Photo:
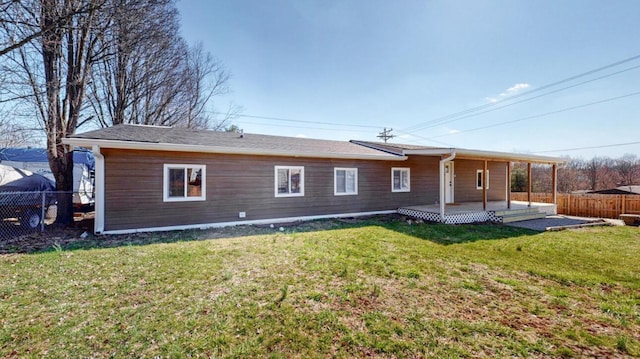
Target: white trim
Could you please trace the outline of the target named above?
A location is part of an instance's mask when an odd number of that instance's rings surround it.
[[[310,216],[292,217],[239,221],[201,224],[173,226],[139,228],[135,229],[113,230],[104,231],[102,234],[125,234],[145,232],[152,232],[177,230],[200,229],[219,228],[231,226],[246,225],[251,225],[272,224],[314,220],[335,218],[356,217],[378,215],[397,213],[397,210],[386,210],[382,211],[360,212],[353,213],[334,214]]]
[[[206,201],[206,165],[192,164],[163,164],[163,202],[179,202],[202,201]],[[201,192],[200,196],[188,196],[187,192],[188,188],[186,175],[185,173],[184,193],[184,197],[169,197],[169,169],[181,169],[186,170],[190,168],[193,169],[198,169],[202,171],[201,176]]]
[[[365,154],[345,153],[293,151],[282,150],[233,147],[189,145],[183,144],[159,143],[92,139],[78,138],[63,138],[62,143],[70,145],[90,148],[93,146],[99,146],[103,148],[148,150],[159,151],[193,152],[202,153],[213,153],[236,154],[268,156],[295,157],[322,158],[349,159],[381,160],[390,161],[403,161],[407,160],[407,156],[389,154],[382,151],[378,154]]]
[[[392,167],[391,174],[391,186],[392,192],[410,192],[411,184],[410,168],[408,167]],[[395,189],[394,186],[394,172],[396,171],[401,171],[401,173],[405,171],[406,171],[406,175],[408,179],[408,184],[407,188],[402,188],[402,173],[400,176],[400,182],[401,188],[399,189]]]
[[[488,168],[486,171],[485,185],[485,189],[488,190],[490,189],[490,171]]]
[[[339,196],[358,195],[358,169],[356,168],[334,167],[334,196]],[[345,171],[345,192],[338,192],[337,173],[339,171]],[[347,192],[347,172],[355,172],[354,182],[354,192]]]
[[[484,184],[485,185],[485,189],[488,190],[489,188],[489,171],[487,168],[486,172],[486,176],[484,176],[480,179],[482,179],[482,183],[479,187],[478,184],[478,175],[481,175],[483,171],[482,169],[478,169],[476,172],[475,183],[476,181],[476,189],[478,190],[482,190],[482,184]]]
[[[445,200],[445,204],[448,204],[455,203],[455,170],[454,161],[447,161],[449,162],[445,162],[445,178],[444,176],[445,184],[444,182],[445,190],[445,194],[444,196]],[[450,187],[446,181],[446,167],[449,166],[450,172],[450,177],[451,185]],[[447,198],[448,187],[452,188],[451,189],[451,197],[450,197],[447,202]]]
[[[445,163],[453,161],[456,157],[456,152],[454,148],[451,152],[449,157],[445,158],[441,158],[439,162],[439,207],[440,217],[441,221],[445,222],[445,199],[446,195],[445,194],[444,171]]]
[[[297,166],[275,165],[274,168],[274,191],[275,197],[303,197],[304,195],[305,184],[304,179],[305,176],[304,171],[304,166]],[[278,170],[283,169],[289,170],[288,179],[289,193],[279,193],[278,188]],[[300,192],[296,193],[290,193],[291,180],[291,176],[290,169],[300,170]]]
[[[509,169],[505,168],[505,177],[506,181],[505,192],[505,200],[509,200],[509,196],[508,191],[510,191],[511,181],[508,175],[509,171]],[[506,164],[510,167],[511,163],[510,162]]]
[[[105,162],[104,157],[100,150],[100,146],[92,146],[92,150],[95,160],[95,168],[94,177],[95,181],[94,185],[95,197],[94,208],[95,212],[94,227],[94,233],[99,234],[103,232],[105,220]]]

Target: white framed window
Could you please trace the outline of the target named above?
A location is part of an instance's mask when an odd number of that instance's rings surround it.
[[[274,170],[275,174],[275,197],[287,197],[304,196],[304,166],[275,166]]]
[[[163,187],[163,202],[194,201],[204,201],[206,198],[206,165],[180,164],[164,164]]]
[[[489,170],[486,171],[486,178],[483,178],[482,174],[483,170],[479,169],[481,170],[477,170],[476,175],[476,188],[481,191],[483,187],[483,183],[485,183],[485,189],[489,189]]]
[[[358,173],[357,168],[334,168],[334,195],[358,195]]]
[[[391,181],[392,179],[392,192],[410,192],[410,168],[392,168]]]

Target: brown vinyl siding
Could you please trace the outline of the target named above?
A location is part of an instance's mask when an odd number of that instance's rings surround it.
[[[344,160],[333,159],[188,153],[132,150],[103,149],[105,160],[105,230],[133,229],[240,221],[392,210],[404,206],[436,203],[438,194],[438,159],[433,157],[415,156],[404,161]],[[163,164],[189,164],[206,165],[206,201],[172,202],[163,202]],[[304,166],[304,197],[274,197],[274,167],[276,166]],[[334,196],[334,167],[358,168],[358,195]],[[411,192],[393,193],[391,189],[391,167],[410,167]],[[239,218],[239,212],[246,212],[246,218]],[[490,178],[493,187],[494,176],[493,169]]]
[[[484,161],[478,160],[472,160],[456,159],[454,163],[455,185],[454,183],[455,199],[456,202],[475,202],[482,201],[482,189],[478,189],[476,180],[477,170],[482,170],[484,167]],[[506,200],[506,178],[507,162],[488,162],[487,167],[489,171],[489,188],[487,192],[487,199],[491,201]]]

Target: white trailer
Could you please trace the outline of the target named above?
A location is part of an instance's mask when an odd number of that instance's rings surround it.
[[[73,189],[74,193],[73,197],[74,205],[78,207],[85,206],[92,206],[94,202],[94,177],[95,161],[92,152],[84,149],[74,150],[73,185]],[[27,170],[41,175],[50,179],[55,183],[55,178],[49,166],[46,149],[40,148],[4,148],[0,150],[0,163],[5,165]]]

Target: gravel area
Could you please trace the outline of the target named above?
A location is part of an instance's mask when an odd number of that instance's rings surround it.
[[[605,219],[593,218],[575,217],[569,216],[556,215],[552,216],[547,216],[546,218],[530,220],[508,223],[507,225],[516,227],[529,229],[539,231],[545,231],[551,227],[569,227],[567,228],[589,225],[623,225],[622,221]]]

